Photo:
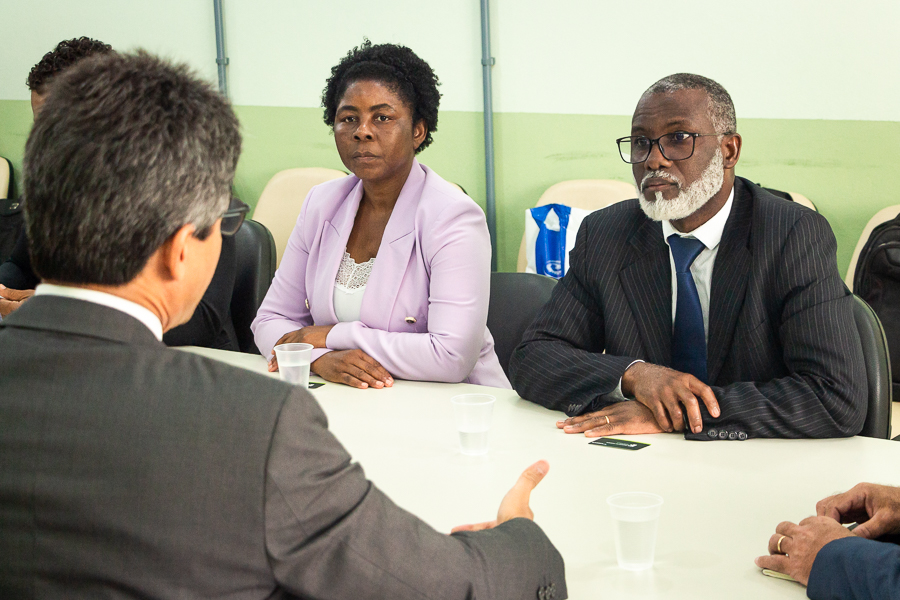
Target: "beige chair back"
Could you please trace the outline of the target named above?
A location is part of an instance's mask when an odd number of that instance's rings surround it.
[[[277,265],[279,265],[291,233],[295,225],[304,201],[311,188],[316,185],[346,176],[344,172],[334,169],[314,167],[310,168],[293,168],[276,173],[263,190],[253,214],[253,219],[262,224],[270,231],[275,242],[277,254]]]
[[[586,180],[574,180],[564,181],[553,185],[544,192],[535,206],[542,206],[555,203],[587,210],[597,210],[626,199],[636,198],[637,194],[635,185],[612,180],[588,179]],[[527,265],[525,236],[523,232],[518,259],[517,272],[524,272]]]
[[[0,157],[0,199],[8,198],[10,177],[10,169],[9,162],[4,158]]]
[[[876,213],[869,221],[865,227],[858,241],[851,259],[845,278],[845,282],[848,288],[852,291],[854,278],[860,254],[865,244],[868,240],[873,230],[879,225],[896,217],[900,211],[900,205],[894,205],[885,208]]]
[[[806,197],[798,193],[794,192],[787,192],[790,196],[792,200],[796,203],[806,207],[814,211],[817,211],[817,209],[813,202]]]

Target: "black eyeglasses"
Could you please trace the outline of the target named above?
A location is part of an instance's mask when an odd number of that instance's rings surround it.
[[[250,209],[248,205],[239,200],[238,198],[232,197],[229,207],[222,216],[220,229],[223,236],[232,236],[239,230],[246,216]]]
[[[678,131],[653,139],[643,136],[629,136],[616,139],[622,160],[629,164],[642,163],[649,158],[653,145],[657,144],[662,155],[666,159],[672,161],[686,160],[692,156],[695,148],[695,139],[699,137],[725,135],[717,133],[705,134]]]

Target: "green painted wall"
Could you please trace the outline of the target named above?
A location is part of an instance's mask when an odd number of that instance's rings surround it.
[[[17,197],[21,187],[22,159],[27,138],[32,122],[32,113],[29,101],[20,101],[0,100],[0,155],[12,162],[13,174],[13,187],[10,191],[10,197]]]
[[[838,265],[845,270],[864,225],[877,210],[900,202],[900,191],[886,184],[887,176],[900,161],[900,122],[743,119],[738,123],[745,142],[737,173],[769,187],[801,193],[811,199],[830,222],[838,240]],[[630,182],[630,169],[617,156],[613,140],[629,132],[630,117],[515,113],[495,114],[496,182],[498,212],[499,269],[514,271],[524,224],[524,209],[534,205],[541,193],[552,184],[565,179],[593,178],[614,179]],[[239,195],[253,206],[269,178],[280,169],[302,166],[323,166],[342,169],[328,128],[322,123],[320,109],[237,106],[236,110],[243,126],[244,148],[235,183]],[[479,204],[484,205],[482,117],[479,112],[442,112],[434,145],[422,153],[419,159],[449,180],[462,185]],[[10,159],[18,176],[21,172],[21,159],[31,120],[30,105],[23,101],[0,101],[0,154]]]

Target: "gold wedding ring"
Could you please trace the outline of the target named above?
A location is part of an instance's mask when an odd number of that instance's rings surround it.
[[[782,551],[781,546],[782,541],[788,536],[782,535],[779,539],[776,546],[778,555],[779,554],[786,554]]]
[[[605,416],[607,423],[608,427],[610,424],[610,420],[608,416],[606,414]]]

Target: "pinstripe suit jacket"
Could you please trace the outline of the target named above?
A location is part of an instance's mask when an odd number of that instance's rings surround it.
[[[820,214],[774,196],[743,178],[735,178],[735,200],[722,237],[712,276],[707,354],[709,378],[723,414],[714,420],[702,406],[704,429],[700,434],[686,433],[690,439],[715,439],[715,431],[743,431],[750,437],[833,437],[854,435],[861,430],[866,414],[866,381],[861,347],[851,311],[852,299],[839,274],[836,263],[836,240],[827,222]],[[598,211],[584,220],[570,258],[570,268],[512,355],[509,377],[520,396],[571,415],[598,410],[614,401],[606,395],[615,390],[626,368],[637,358],[657,365],[671,366],[672,296],[669,251],[663,238],[661,224],[647,219],[635,198]]]

